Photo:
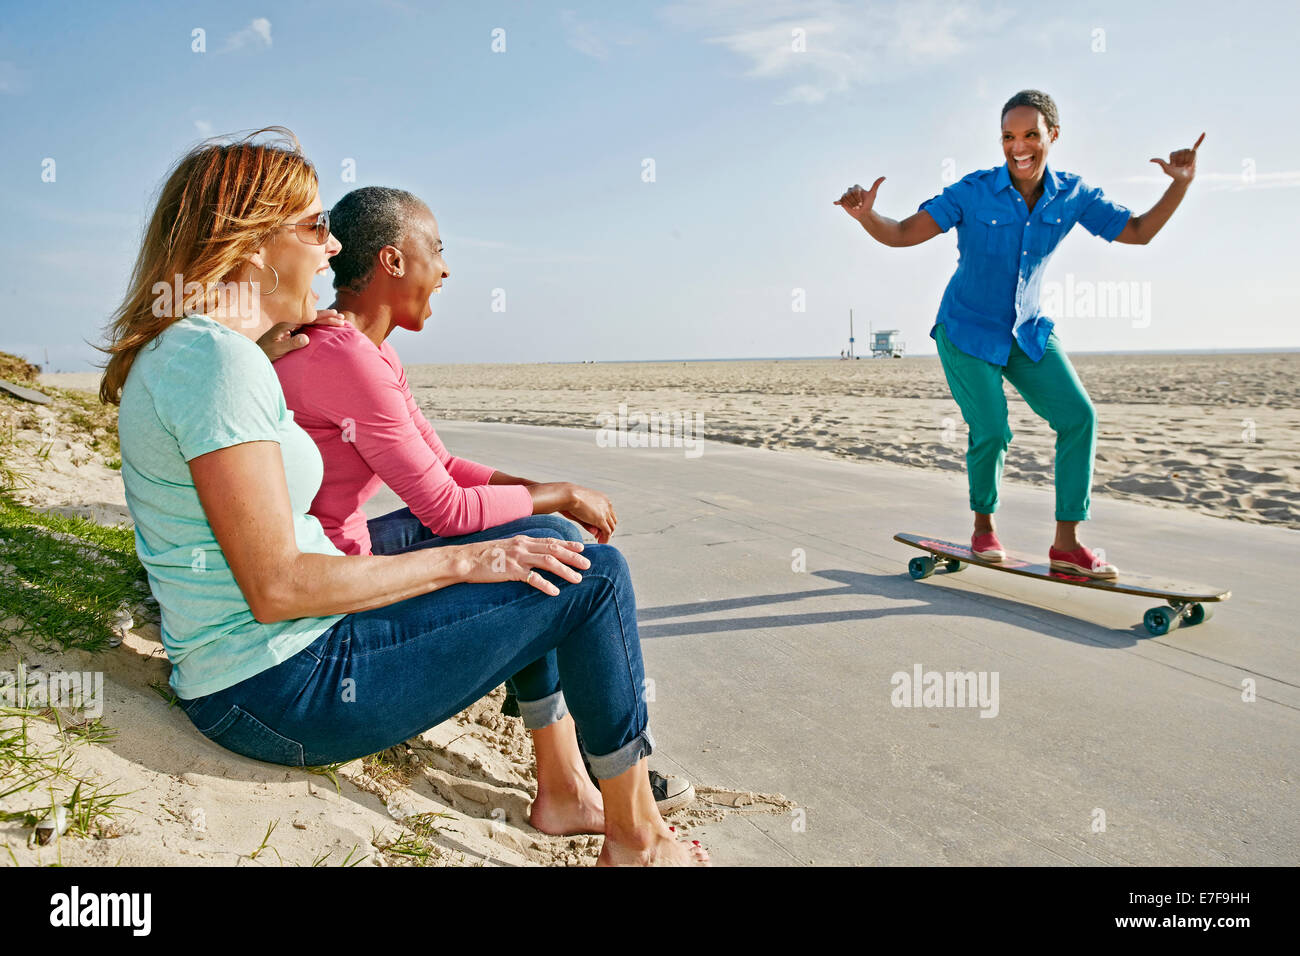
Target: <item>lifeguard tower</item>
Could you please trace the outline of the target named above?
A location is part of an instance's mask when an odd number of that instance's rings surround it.
[[[873,357],[885,357],[902,358],[905,350],[905,343],[899,338],[901,334],[900,330],[880,330],[871,332],[871,349]]]

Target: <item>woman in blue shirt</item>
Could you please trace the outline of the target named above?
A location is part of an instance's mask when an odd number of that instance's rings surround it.
[[[1168,161],[1153,159],[1173,181],[1150,211],[1136,217],[1073,174],[1050,169],[1047,154],[1060,133],[1057,107],[1048,94],[1025,89],[1003,106],[1001,134],[1005,165],[972,173],[920,206],[918,212],[900,222],[879,215],[873,208],[882,176],[867,190],[855,184],[836,202],[874,238],[891,247],[913,246],[957,226],[959,264],[945,291],[932,332],[950,388],[969,428],[967,463],[971,510],[976,514],[971,550],[986,560],[999,561],[1006,557],[993,523],[1004,454],[1012,437],[1001,379],[1006,378],[1056,433],[1056,535],[1048,554],[1052,568],[1103,578],[1117,578],[1117,569],[1078,541],[1078,522],[1088,520],[1096,425],[1094,407],[1038,304],[1044,265],[1075,223],[1106,240],[1145,245],[1156,235],[1179,205],[1195,174],[1196,151],[1205,134],[1190,148],[1173,151]]]

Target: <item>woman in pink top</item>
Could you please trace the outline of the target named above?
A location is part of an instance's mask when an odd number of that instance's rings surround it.
[[[602,544],[608,543],[618,520],[606,495],[568,482],[536,483],[450,454],[419,409],[409,389],[400,360],[386,338],[397,327],[418,333],[432,313],[429,299],[448,276],[435,218],[424,203],[407,191],[367,186],[347,194],[330,210],[331,226],[343,247],[331,260],[337,297],[333,307],[347,322],[325,316],[305,334],[287,325],[273,327],[259,343],[271,358],[296,422],[316,441],[324,463],[324,479],[310,509],[334,544],[348,555],[389,555],[422,548],[475,543],[518,535],[581,541],[578,523]],[[689,803],[695,795],[690,782],[649,770],[649,784],[661,814]],[[367,521],[362,506],[386,483],[408,507]],[[570,718],[564,717],[559,751],[568,762],[586,754]],[[540,683],[559,682],[554,651],[530,666],[546,674]],[[520,712],[513,681],[508,681],[506,713],[519,716]],[[546,819],[534,819],[534,825],[553,833]]]
[[[495,529],[502,538],[516,532],[512,523],[527,518],[529,528],[547,528],[568,539],[574,530],[568,521],[530,517],[558,513],[579,523],[601,543],[607,543],[618,521],[607,496],[568,482],[536,483],[450,454],[419,409],[409,389],[400,360],[387,338],[396,327],[418,332],[432,313],[429,301],[448,275],[434,216],[415,196],[400,190],[368,187],[350,192],[330,211],[336,232],[354,230],[333,260],[336,308],[347,321],[344,325],[313,327],[309,335],[280,333],[279,345],[261,342],[273,359],[288,349],[274,364],[296,422],[314,438],[325,464],[325,478],[311,509],[334,544],[347,554],[385,554],[423,543]],[[408,507],[368,522],[362,506],[386,483]]]

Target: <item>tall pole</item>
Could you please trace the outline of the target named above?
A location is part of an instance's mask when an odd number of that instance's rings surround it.
[[[853,310],[850,308],[850,327],[849,350],[849,358],[853,359],[854,342],[853,317]]]

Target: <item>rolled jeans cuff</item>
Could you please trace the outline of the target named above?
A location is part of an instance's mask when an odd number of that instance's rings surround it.
[[[515,698],[525,727],[530,730],[537,730],[553,724],[568,714],[568,709],[561,689],[554,693],[536,701],[526,701]]]
[[[608,754],[598,756],[587,754],[588,760],[592,774],[602,780],[618,776],[637,764],[642,759],[653,753],[654,745],[653,738],[648,727],[639,733],[627,744],[615,751]]]

